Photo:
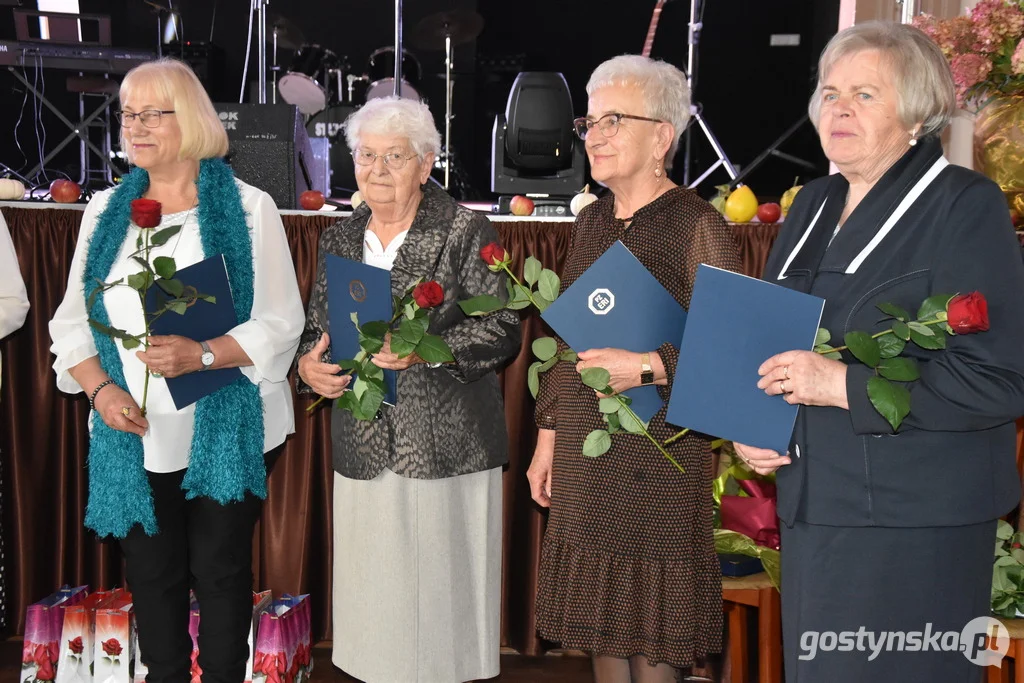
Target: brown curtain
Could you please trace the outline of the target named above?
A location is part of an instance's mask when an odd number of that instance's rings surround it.
[[[47,323],[63,297],[82,211],[70,209],[4,208],[3,213],[13,238],[32,307],[24,328],[0,343],[4,358],[0,410],[0,448],[3,460],[3,516],[8,576],[8,620],[19,634],[23,630],[25,607],[65,583],[107,588],[123,582],[121,554],[116,542],[100,542],[82,527],[87,490],[86,475],[88,403],[82,394],[71,398],[55,389]],[[313,596],[313,638],[330,639],[332,473],[328,419],[323,409],[308,417],[305,411],[311,399],[296,399],[296,431],[279,453],[269,479],[269,493],[254,542],[256,586],[276,592],[309,593]],[[522,352],[502,373],[510,458],[504,477],[504,495],[502,644],[526,654],[540,654],[545,646],[535,635],[534,598],[545,513],[531,501],[525,474],[534,449],[533,402],[526,385],[526,372],[531,361],[530,343],[544,334],[540,320],[533,316],[525,319]],[[534,255],[547,266],[560,270],[569,248],[570,222],[505,221],[495,223],[503,243],[521,265],[526,255]],[[308,298],[314,277],[319,234],[336,219],[328,215],[283,217],[304,303]],[[747,274],[758,276],[778,227],[754,224],[734,227]]]

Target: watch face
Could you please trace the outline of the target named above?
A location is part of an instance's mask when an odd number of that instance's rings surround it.
[[[204,366],[209,366],[213,364],[214,360],[214,354],[211,352],[204,352],[201,357],[201,361]]]
[[[654,383],[654,375],[652,371],[646,371],[642,372],[640,377],[642,385],[648,385]]]

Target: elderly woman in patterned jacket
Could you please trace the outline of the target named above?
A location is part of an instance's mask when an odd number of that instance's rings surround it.
[[[430,330],[448,342],[456,362],[435,368],[413,355],[399,359],[387,345],[373,359],[382,368],[398,371],[396,406],[384,406],[377,420],[363,423],[337,407],[332,412],[334,515],[333,663],[366,683],[407,681],[456,682],[493,677],[499,673],[499,646],[502,468],[508,457],[502,393],[495,372],[520,351],[519,316],[506,310],[484,318],[465,318],[456,302],[478,294],[504,295],[505,277],[489,272],[478,251],[498,237],[488,219],[460,206],[428,178],[441,141],[428,108],[419,102],[391,97],[373,100],[345,121],[346,139],[355,161],[357,183],[366,203],[325,231],[320,241],[317,277],[299,350],[299,391],[313,391],[331,399],[340,396],[350,382],[329,359],[325,256],[334,254],[392,271],[393,292],[402,294],[419,277],[438,281],[446,292],[444,302],[431,312]]]

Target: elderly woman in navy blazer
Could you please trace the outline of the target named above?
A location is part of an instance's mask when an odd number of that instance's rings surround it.
[[[788,455],[737,444],[737,452],[761,474],[777,470],[783,553],[782,586],[785,669],[788,683],[887,681],[980,682],[983,669],[968,659],[971,653],[938,649],[936,632],[960,634],[971,620],[989,614],[996,520],[1013,508],[1021,495],[1015,463],[1015,418],[1024,413],[1024,268],[1004,197],[996,185],[980,174],[947,163],[938,138],[955,110],[954,82],[942,53],[923,33],[907,25],[869,22],[838,33],[823,52],[810,112],[825,152],[840,173],[808,184],[800,191],[766,266],[764,279],[827,299],[821,324],[837,339],[854,330],[878,332],[892,325],[876,306],[889,301],[913,312],[931,294],[981,292],[987,299],[991,330],[977,334],[950,336],[945,350],[925,351],[909,343],[903,355],[916,358],[921,378],[906,385],[912,395],[910,412],[896,431],[871,405],[865,387],[874,370],[847,357],[849,365],[806,351],[790,351],[765,360],[758,387],[801,406]],[[891,646],[874,653],[867,643],[895,632]]]

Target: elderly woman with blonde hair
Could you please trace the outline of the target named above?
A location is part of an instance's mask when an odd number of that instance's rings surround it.
[[[50,324],[58,387],[69,393],[85,392],[90,402],[89,498],[85,523],[99,535],[121,538],[142,656],[150,682],[189,681],[192,646],[188,631],[191,587],[200,603],[199,660],[204,682],[235,683],[244,680],[252,609],[251,537],[266,491],[264,453],[280,445],[295,426],[287,376],[302,329],[302,305],[281,218],[269,194],[236,180],[223,159],[229,143],[212,104],[193,72],[182,62],[166,59],[139,66],[127,74],[120,88],[122,146],[134,168],[115,189],[97,193],[85,209],[64,299]],[[135,333],[145,328],[137,291],[118,285],[93,298],[89,295],[97,281],[114,281],[140,271],[140,264],[131,258],[143,228],[134,223],[130,203],[139,198],[157,200],[162,206],[161,227],[182,226],[176,236],[152,250],[151,257],[173,257],[178,270],[216,255],[224,258],[238,324],[222,336],[197,340],[175,335],[151,336],[145,351],[128,350],[90,325],[90,320]],[[239,368],[243,377],[186,407],[176,409],[164,379],[216,368]],[[149,369],[146,415],[139,410]]]
[[[961,333],[949,336],[943,349],[927,350],[909,342],[901,354],[916,360],[920,378],[908,384],[909,412],[896,429],[871,405],[867,388],[876,371],[850,357],[838,362],[808,351],[788,351],[764,361],[758,387],[801,407],[787,455],[736,444],[737,453],[762,474],[777,470],[779,516],[782,520],[782,598],[785,669],[788,683],[899,681],[966,683],[982,680],[986,624],[973,621],[989,614],[996,521],[1020,500],[1014,420],[1024,413],[1024,301],[1024,267],[1004,196],[985,176],[946,162],[939,137],[955,110],[954,81],[942,52],[924,33],[907,25],[871,21],[837,33],[822,54],[810,112],[824,150],[840,173],[808,183],[799,193],[765,267],[765,279],[827,300],[820,324],[839,340],[850,331],[882,332],[894,324],[885,313],[914,312],[931,295],[980,292],[988,302],[966,319],[949,320]]]
[[[708,438],[692,433],[667,447],[686,472],[682,474],[640,435],[615,435],[610,452],[596,459],[581,455],[586,434],[602,427],[597,394],[583,385],[578,373],[585,365],[607,368],[616,392],[653,383],[667,401],[678,356],[677,341],[643,353],[604,348],[580,350],[578,367],[561,364],[543,375],[536,411],[538,443],[527,475],[535,502],[551,509],[543,546],[537,602],[538,630],[544,638],[591,653],[597,683],[656,683],[674,681],[678,674],[720,650],[722,631],[721,575],[712,537],[711,455]],[[720,213],[690,190],[674,185],[667,173],[689,117],[689,92],[684,75],[672,65],[638,56],[619,56],[599,65],[588,81],[588,115],[573,122],[590,158],[593,179],[612,191],[583,210],[575,221],[562,280],[563,288],[569,286],[607,249],[620,239],[682,306],[688,308],[697,267],[702,263],[733,270],[741,268],[735,240]],[[650,433],[662,442],[677,431],[666,424],[664,407],[649,422]]]
[[[420,102],[390,97],[371,100],[345,122],[346,138],[355,162],[357,183],[366,203],[322,233],[317,272],[299,352],[299,389],[334,399],[347,389],[350,379],[331,363],[325,263],[329,253],[391,271],[392,294],[403,295],[417,279],[436,280],[444,290],[444,301],[430,312],[429,331],[442,337],[452,350],[456,362],[436,367],[413,354],[400,359],[387,345],[372,359],[379,367],[397,371],[397,404],[383,407],[375,421],[359,421],[338,407],[331,410],[334,481],[333,663],[366,683],[455,683],[498,675],[501,566],[502,466],[507,461],[507,438],[501,389],[495,372],[520,351],[519,315],[507,310],[482,318],[466,318],[456,302],[482,293],[506,297],[505,277],[489,272],[479,250],[498,238],[488,219],[461,206],[428,179],[441,142],[428,107]]]

